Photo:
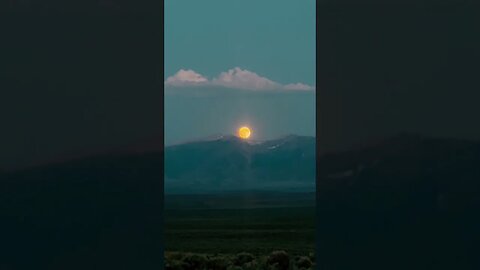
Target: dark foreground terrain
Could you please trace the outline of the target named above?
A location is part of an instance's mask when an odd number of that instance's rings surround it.
[[[243,252],[235,254],[207,254],[176,252],[166,252],[166,270],[201,269],[215,269],[238,270],[261,270],[265,269],[286,270],[290,269],[295,270],[306,270],[315,269],[314,257],[314,253],[309,253],[308,256],[294,256],[284,251],[274,251],[266,255],[254,255],[250,253]]]
[[[166,264],[168,269],[271,269],[267,267],[279,267],[276,269],[297,269],[301,266],[310,270],[314,261],[315,235],[315,218],[314,193],[301,193],[297,194],[279,193],[252,193],[213,195],[171,195],[166,197],[165,225],[166,247]],[[273,266],[278,259],[279,265]],[[295,264],[300,260],[300,265]]]

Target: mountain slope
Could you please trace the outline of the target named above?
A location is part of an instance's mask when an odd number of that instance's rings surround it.
[[[234,136],[224,136],[211,140],[194,142],[167,147],[165,151],[165,187],[167,193],[178,193],[215,192],[241,190],[265,190],[314,191],[315,173],[315,138],[291,135],[275,140],[260,142],[250,142],[242,140]]]

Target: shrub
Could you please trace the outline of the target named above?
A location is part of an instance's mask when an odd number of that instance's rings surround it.
[[[296,266],[301,269],[303,269],[301,268],[307,269],[311,268],[313,264],[309,257],[304,256],[300,256],[296,261]]]
[[[240,253],[238,253],[235,257],[233,261],[235,265],[240,266],[242,266],[247,263],[252,262],[255,258],[252,254],[244,252]]]
[[[263,268],[262,268],[260,264],[255,260],[253,260],[253,261],[245,263],[243,266],[243,270],[254,270],[265,269]]]
[[[237,254],[206,254],[175,252],[165,252],[165,269],[168,270],[310,270],[314,269],[315,263],[312,261],[313,251],[307,255],[297,255],[292,257],[284,250],[274,251],[268,255],[260,255],[256,256],[246,252],[242,252]]]
[[[273,269],[283,270],[287,270],[289,269],[290,259],[288,253],[284,251],[273,251],[269,256],[267,260],[268,265],[276,267]]]
[[[206,262],[207,269],[212,270],[226,270],[229,265],[231,265],[231,261],[227,258],[222,256],[216,256],[212,257],[208,257],[207,264]]]
[[[194,254],[186,254],[184,257],[183,261],[188,264],[188,266],[187,270],[198,270],[203,269],[205,268],[207,263],[207,259],[204,255]]]
[[[183,260],[183,254],[179,252],[166,252],[165,254],[165,258],[167,262],[170,261],[177,260],[181,260],[179,261]]]
[[[315,253],[313,252],[309,252],[308,256],[313,263],[315,260]]]
[[[166,263],[165,270],[185,270],[189,269],[189,265],[186,263],[182,261],[178,260],[171,260]]]

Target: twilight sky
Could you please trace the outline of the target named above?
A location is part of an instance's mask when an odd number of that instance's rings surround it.
[[[245,124],[253,127],[255,139],[268,139],[288,134],[315,135],[315,1],[266,0],[262,1],[246,0],[225,1],[219,0],[196,1],[192,0],[165,1],[165,144],[170,144],[217,134],[232,134],[239,125]]]

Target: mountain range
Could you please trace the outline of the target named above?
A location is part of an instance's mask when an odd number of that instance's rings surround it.
[[[262,142],[247,142],[231,136],[223,136],[165,147],[165,188],[167,192],[200,193],[229,192],[252,190],[267,192],[312,191],[316,172],[317,211],[322,218],[317,226],[322,240],[317,252],[324,255],[324,264],[343,262],[345,257],[350,258],[351,265],[375,254],[387,261],[394,260],[396,254],[424,260],[425,265],[439,254],[460,256],[471,250],[472,239],[480,239],[477,214],[480,207],[480,146],[478,142],[444,138],[433,138],[410,134],[403,134],[341,152],[323,153],[315,159],[315,138],[293,135]],[[49,262],[52,252],[57,255],[57,262],[62,268],[79,269],[71,265],[72,258],[86,254],[80,246],[96,247],[88,254],[105,257],[105,265],[119,257],[137,254],[139,258],[146,252],[159,249],[161,234],[157,229],[162,223],[160,210],[164,207],[162,199],[162,151],[141,151],[136,147],[131,151],[122,151],[56,163],[23,170],[0,173],[0,201],[2,242],[9,247],[5,252],[5,265],[24,264],[26,270],[33,265]],[[457,262],[452,259],[450,266]]]
[[[479,202],[475,194],[480,193],[480,169],[477,165],[480,161],[480,142],[445,138],[433,138],[412,134],[401,134],[392,137],[362,145],[347,151],[326,153],[321,153],[315,158],[315,137],[291,135],[267,141],[246,141],[234,136],[220,136],[169,146],[164,149],[164,185],[166,193],[206,193],[229,192],[245,190],[270,191],[302,191],[311,192],[315,190],[315,176],[317,171],[317,191],[321,197],[338,200],[356,197],[358,201],[365,196],[372,205],[387,205],[375,203],[374,197],[391,200],[395,197],[400,199],[400,195],[422,190],[422,199],[431,196],[431,200],[446,205],[447,201],[466,204]],[[146,143],[154,146],[154,150],[143,147],[131,147],[126,150],[75,159],[18,171],[0,173],[0,184],[6,189],[29,184],[30,188],[50,184],[58,187],[78,185],[138,185],[142,183],[159,181],[161,174],[162,153],[158,149],[158,144]],[[406,196],[402,198],[405,202],[409,200]],[[335,194],[341,191],[343,195]]]
[[[227,135],[208,139],[171,146],[165,148],[165,187],[166,193],[212,193],[229,191],[252,190],[263,191],[267,190],[274,191],[307,191],[311,192],[315,190],[315,137],[291,135],[268,141],[250,141]]]

